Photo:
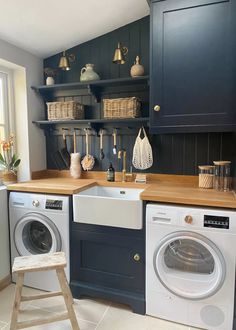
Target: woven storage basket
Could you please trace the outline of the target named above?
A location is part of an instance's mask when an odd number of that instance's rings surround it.
[[[140,115],[140,107],[141,105],[139,99],[136,97],[132,97],[128,98],[123,98],[109,99],[105,99],[103,100],[103,104],[104,118],[132,118],[139,117]]]
[[[84,105],[80,104],[79,102],[73,101],[67,101],[65,102],[47,102],[47,109],[48,119],[49,121],[56,120],[67,120],[80,119],[84,119]]]

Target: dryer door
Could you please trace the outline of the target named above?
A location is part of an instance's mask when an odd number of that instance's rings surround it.
[[[24,256],[35,254],[41,254],[46,253],[57,252],[61,250],[61,239],[60,234],[57,228],[53,222],[49,218],[42,214],[32,212],[24,215],[17,223],[15,227],[14,234],[14,242],[19,255]]]
[[[180,297],[195,300],[203,299],[212,296],[220,289],[224,282],[225,278],[226,269],[224,257],[216,245],[207,238],[197,233],[182,231],[184,232],[176,232],[166,236],[162,239],[154,254],[153,262],[156,275],[162,284],[171,292]]]

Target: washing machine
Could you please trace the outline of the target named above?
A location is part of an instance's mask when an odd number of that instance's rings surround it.
[[[236,238],[236,212],[228,210],[192,207],[173,206],[161,204],[148,204],[146,215],[146,314],[175,322],[210,330],[231,330],[233,326],[235,282]]]
[[[27,256],[37,254],[50,253],[62,251],[65,252],[67,263],[65,273],[69,282],[69,197],[65,196],[36,194],[16,192],[11,192],[9,199],[10,236],[11,248],[11,264],[13,264],[14,258],[20,256]],[[55,271],[45,271],[25,274],[24,284],[27,286],[47,291],[59,290],[59,285]],[[13,273],[13,283],[16,279]]]

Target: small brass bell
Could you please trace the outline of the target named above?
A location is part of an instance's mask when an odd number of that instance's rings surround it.
[[[118,42],[118,47],[116,48],[113,60],[113,63],[118,64],[124,64],[125,62],[125,56],[128,52],[128,48],[126,47],[122,47],[120,42]]]

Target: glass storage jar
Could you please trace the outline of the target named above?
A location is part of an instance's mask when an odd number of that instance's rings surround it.
[[[199,166],[199,188],[212,189],[213,187],[214,170],[214,166],[202,165],[203,166]]]
[[[231,161],[214,161],[215,168],[214,183],[214,189],[221,191],[228,191],[230,190],[231,182],[230,171]]]

